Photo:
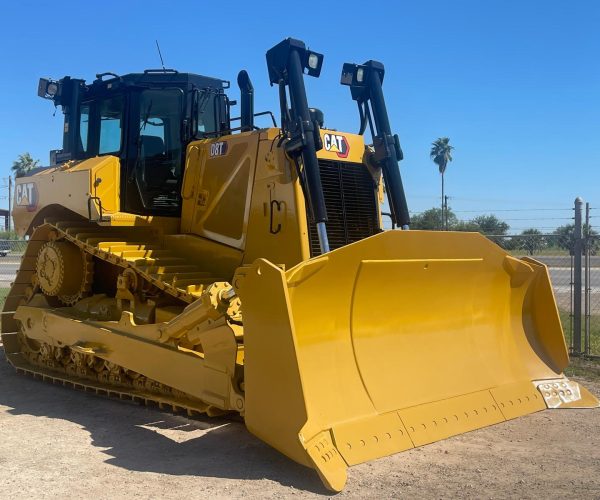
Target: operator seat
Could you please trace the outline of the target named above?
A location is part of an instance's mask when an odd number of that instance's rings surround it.
[[[147,187],[152,188],[160,188],[167,180],[171,174],[167,161],[165,150],[165,143],[161,137],[148,135],[140,135],[141,147],[140,151],[143,168],[143,176]]]

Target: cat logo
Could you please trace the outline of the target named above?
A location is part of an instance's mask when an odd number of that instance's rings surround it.
[[[33,211],[37,208],[38,198],[38,194],[36,186],[33,182],[16,184],[15,199],[15,205],[18,206],[26,207],[28,211]]]
[[[349,153],[350,147],[348,142],[345,136],[337,134],[332,134],[326,133],[323,137],[323,144],[326,151],[335,152],[339,158],[347,158]]]

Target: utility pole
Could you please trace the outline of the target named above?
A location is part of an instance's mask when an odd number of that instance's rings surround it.
[[[12,175],[9,175],[8,182],[8,219],[6,225],[7,229],[10,233],[11,228],[12,208]]]
[[[447,232],[448,228],[448,197],[449,196],[445,195],[444,200],[444,228]]]

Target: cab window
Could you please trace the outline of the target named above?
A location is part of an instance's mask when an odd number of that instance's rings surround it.
[[[88,150],[88,136],[89,128],[90,106],[89,104],[83,104],[81,107],[80,116],[79,133],[80,131],[79,153],[85,155]]]
[[[116,96],[101,101],[99,109],[100,127],[99,149],[98,154],[118,153],[121,149],[123,117],[123,96]]]
[[[216,124],[215,93],[209,89],[205,89],[198,92],[196,111],[196,122],[197,124],[196,137],[202,137],[206,134],[215,132],[217,128]]]

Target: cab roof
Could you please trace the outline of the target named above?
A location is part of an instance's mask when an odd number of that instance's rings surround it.
[[[141,73],[131,73],[123,75],[117,75],[113,73],[96,74],[97,79],[93,81],[91,85],[86,85],[88,91],[95,92],[106,90],[114,90],[119,87],[151,87],[156,85],[161,86],[169,85],[186,88],[207,88],[220,89],[229,88],[229,81],[213,78],[191,73],[181,73],[172,69],[149,69]]]

